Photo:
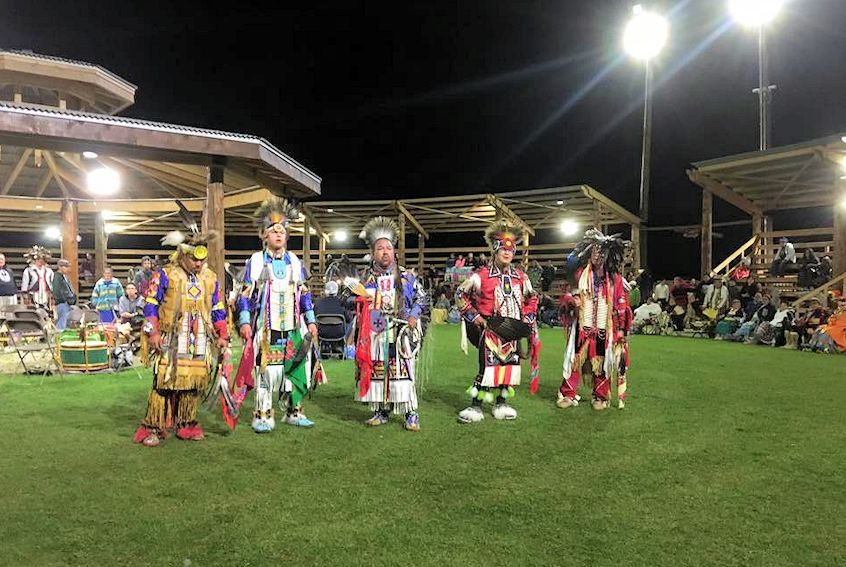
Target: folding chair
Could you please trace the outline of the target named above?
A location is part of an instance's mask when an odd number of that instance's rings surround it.
[[[11,318],[20,320],[37,321],[43,321],[42,317],[37,311],[33,310],[21,310],[15,312],[11,314]]]
[[[59,358],[56,338],[52,336],[48,329],[41,320],[20,319],[21,318],[7,318],[5,324],[8,330],[8,342],[15,350],[19,358],[25,374],[37,374],[46,375],[52,373],[51,369],[55,367],[62,375],[62,366]],[[45,352],[50,357],[45,357]]]
[[[344,345],[346,333],[346,322],[343,314],[317,314],[316,319],[318,330],[318,336],[321,356],[331,357],[336,356],[339,358],[343,358]]]

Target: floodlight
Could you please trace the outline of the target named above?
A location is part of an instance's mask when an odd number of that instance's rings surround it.
[[[343,242],[347,240],[348,236],[348,234],[346,230],[338,230],[334,232],[334,238],[336,241]]]
[[[88,190],[92,193],[98,195],[111,195],[118,191],[120,187],[120,178],[117,172],[109,168],[103,167],[92,170],[88,173],[87,180]]]
[[[786,0],[729,0],[729,8],[735,20],[745,26],[752,27],[760,27],[764,26],[773,20],[778,14]]]
[[[52,226],[47,228],[45,232],[45,236],[49,239],[54,240],[59,240],[61,236],[61,232],[59,228],[55,226]]]
[[[647,61],[656,56],[664,47],[669,36],[669,25],[666,19],[658,14],[644,10],[641,5],[636,5],[633,9],[634,15],[625,28],[623,36],[623,45],[626,52],[633,57],[640,60]]]
[[[578,226],[576,222],[571,220],[564,220],[560,225],[560,229],[563,234],[567,236],[572,236],[578,232]]]
[[[98,156],[98,154],[92,151],[83,151],[81,156],[85,159],[96,159]]]

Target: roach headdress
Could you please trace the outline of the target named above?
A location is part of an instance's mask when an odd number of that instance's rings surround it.
[[[397,245],[399,234],[399,228],[396,222],[389,217],[379,216],[372,219],[365,224],[358,237],[366,242],[371,249],[372,249],[376,241],[382,239],[386,239],[390,241],[393,246]]]
[[[517,236],[517,231],[515,226],[505,221],[497,221],[488,226],[484,234],[484,239],[494,253],[501,248],[509,250],[516,251],[518,243],[520,245],[520,240]]]
[[[571,254],[578,262],[579,266],[585,266],[590,260],[592,251],[594,246],[598,247],[604,262],[605,271],[610,274],[621,273],[624,263],[626,249],[631,246],[631,242],[622,239],[620,233],[608,236],[604,235],[601,231],[595,228],[591,228],[586,231],[582,240],[575,248]]]

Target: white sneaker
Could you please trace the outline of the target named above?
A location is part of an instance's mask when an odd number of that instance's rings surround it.
[[[475,423],[479,422],[484,419],[484,415],[481,410],[481,409],[475,406],[470,406],[462,410],[458,415],[458,420],[462,423]]]
[[[516,419],[517,415],[516,410],[512,407],[504,403],[495,405],[492,410],[492,414],[495,419],[500,420],[512,420]]]

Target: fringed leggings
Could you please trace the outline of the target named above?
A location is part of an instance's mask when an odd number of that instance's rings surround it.
[[[196,425],[201,395],[200,390],[161,390],[153,389],[150,393],[145,417],[143,423],[144,427],[161,431],[171,427],[180,428]]]

